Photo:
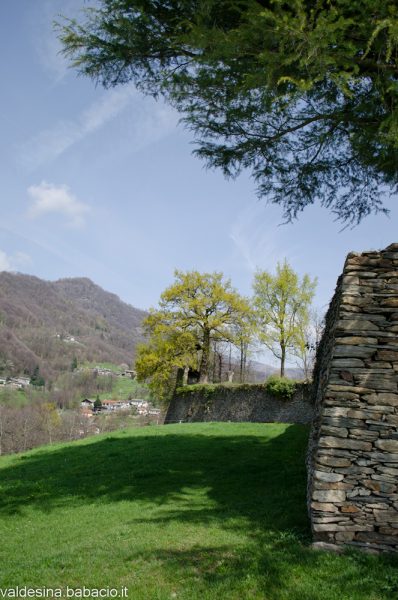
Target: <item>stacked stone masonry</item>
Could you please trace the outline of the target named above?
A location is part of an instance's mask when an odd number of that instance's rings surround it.
[[[326,320],[326,329],[318,354],[315,372],[315,415],[309,451],[309,508],[314,540],[340,545],[345,544],[375,550],[398,551],[398,290],[398,244],[393,244],[381,252],[349,253]]]

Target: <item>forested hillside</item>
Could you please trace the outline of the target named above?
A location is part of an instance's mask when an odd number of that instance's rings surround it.
[[[75,356],[78,362],[93,361],[108,361],[117,364],[126,362],[129,366],[133,362],[137,343],[143,340],[141,325],[145,312],[123,302],[114,294],[107,292],[87,278],[62,279],[55,282],[44,281],[34,276],[4,272],[0,272],[0,361],[10,372],[31,374],[37,365],[45,377],[51,377],[68,368]]]

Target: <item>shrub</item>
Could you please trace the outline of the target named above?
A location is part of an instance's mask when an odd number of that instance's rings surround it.
[[[271,394],[278,398],[285,400],[290,400],[292,397],[296,389],[296,382],[292,380],[285,377],[281,377],[276,375],[272,375],[266,380],[265,385],[266,391]]]

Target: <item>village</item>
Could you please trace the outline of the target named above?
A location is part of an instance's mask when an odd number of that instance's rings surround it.
[[[142,399],[124,400],[111,399],[99,401],[96,406],[97,401],[93,399],[86,399],[81,402],[81,413],[85,416],[89,418],[99,413],[107,413],[127,411],[132,411],[136,414],[142,416],[160,416],[161,410],[153,406],[150,402]]]
[[[153,406],[148,400],[131,398],[124,399],[116,398],[97,400],[94,398],[84,398],[80,403],[79,409],[80,413],[83,418],[90,419],[96,415],[100,414],[107,415],[118,413],[125,413],[130,412],[135,415],[143,417],[150,417],[159,419],[161,413],[160,409]],[[89,372],[97,376],[123,378],[135,380],[136,373],[133,369],[124,368],[128,365],[121,365],[122,369],[116,370],[97,365],[93,367],[82,367],[75,370],[76,374],[85,372]],[[14,377],[0,377],[0,384],[4,389],[17,390],[25,390],[33,385],[31,377],[18,375]]]

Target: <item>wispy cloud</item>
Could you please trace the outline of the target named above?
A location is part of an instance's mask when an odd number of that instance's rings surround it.
[[[62,46],[53,24],[55,20],[63,20],[59,13],[61,12],[67,17],[72,18],[78,15],[82,7],[82,0],[44,0],[34,7],[34,16],[32,19],[32,37],[33,45],[40,63],[42,67],[51,79],[53,84],[57,85],[64,80],[69,70],[69,62],[61,52]]]
[[[122,112],[127,106],[136,92],[131,85],[123,88],[107,92],[86,110],[74,121],[69,120],[59,121],[54,127],[44,130],[32,138],[17,146],[17,151],[22,162],[28,169],[34,169],[57,158],[67,150],[87,136],[98,130]]]
[[[1,249],[0,251],[0,271],[14,271],[32,264],[32,260],[30,256],[25,253],[21,252],[17,252],[13,255],[9,255]]]
[[[64,185],[55,185],[44,181],[37,185],[33,185],[29,187],[27,191],[33,202],[28,211],[28,216],[33,219],[46,214],[58,214],[66,218],[65,224],[72,227],[80,227],[84,225],[86,214],[91,210],[88,205],[81,202],[73,195],[68,186]]]
[[[263,269],[274,270],[277,262],[287,258],[290,262],[294,261],[296,254],[296,248],[292,247],[289,241],[289,226],[280,226],[280,222],[274,217],[270,218],[269,216],[272,211],[262,203],[256,202],[240,213],[237,219],[231,228],[229,235],[244,262],[247,269],[251,272],[255,272],[258,268]]]
[[[55,84],[60,83],[65,77],[68,72],[68,63],[65,57],[61,53],[61,44],[51,27],[51,19],[49,19],[46,29],[36,36],[35,43],[36,51],[40,62],[42,66],[51,76]]]

